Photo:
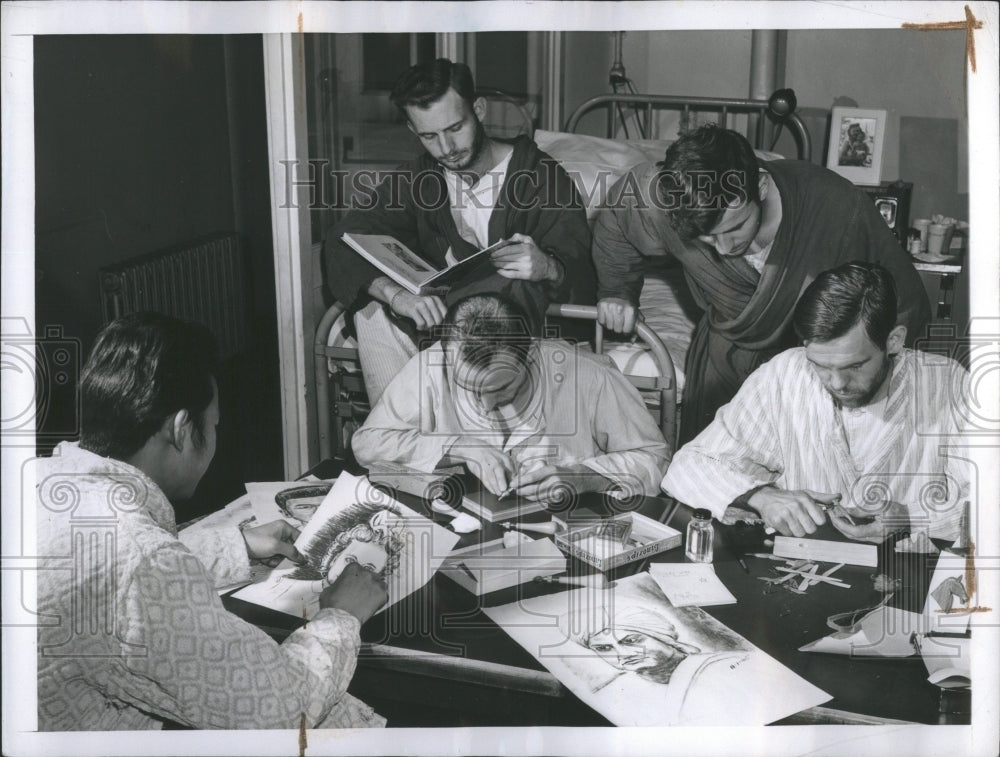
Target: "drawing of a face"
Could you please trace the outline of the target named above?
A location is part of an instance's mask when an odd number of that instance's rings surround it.
[[[699,651],[689,645],[672,645],[639,631],[624,629],[605,629],[590,637],[587,646],[598,654],[605,662],[622,671],[634,672],[662,683],[667,683],[674,669],[687,657],[691,650]]]
[[[329,568],[327,575],[327,580],[332,583],[341,573],[348,563],[354,562],[377,574],[383,570],[386,564],[387,557],[383,548],[377,544],[370,542],[354,541],[343,550]]]
[[[304,525],[307,524],[330,490],[331,484],[320,484],[291,488],[278,492],[275,496],[275,502],[282,513],[298,521]]]

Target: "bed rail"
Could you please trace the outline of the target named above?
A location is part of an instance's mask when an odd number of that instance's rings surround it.
[[[811,138],[803,122],[795,112],[797,100],[792,89],[781,89],[773,93],[768,100],[739,99],[620,93],[599,95],[589,99],[576,108],[568,120],[564,131],[574,133],[582,117],[591,111],[604,108],[607,112],[605,137],[614,138],[616,119],[623,117],[622,108],[627,107],[634,110],[637,117],[640,112],[645,112],[647,124],[652,122],[653,111],[673,110],[681,113],[681,130],[687,129],[693,112],[718,112],[720,125],[728,129],[730,116],[737,115],[757,116],[753,142],[756,149],[770,149],[764,145],[765,133],[764,125],[768,119],[788,127],[796,142],[799,160],[811,160]]]
[[[668,446],[668,455],[672,457],[676,441],[676,425],[677,391],[676,373],[673,361],[659,336],[642,320],[636,323],[636,336],[649,347],[659,375],[654,378],[626,375],[630,382],[639,390],[659,392],[659,413],[660,427]],[[599,354],[603,354],[604,329],[597,319],[597,309],[594,305],[556,304],[549,304],[546,315],[549,318],[568,318],[594,321],[595,326],[594,341],[594,351]]]

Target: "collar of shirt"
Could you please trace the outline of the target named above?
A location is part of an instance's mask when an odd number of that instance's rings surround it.
[[[745,261],[751,265],[758,273],[762,273],[768,256],[773,246],[773,239],[767,245],[755,249],[752,244],[751,251],[746,253],[743,257]]]
[[[488,246],[488,224],[504,183],[508,166],[513,154],[512,149],[492,168],[473,182],[468,179],[469,173],[456,172],[445,169],[444,173],[449,194],[450,208],[460,236],[468,242],[480,248]]]

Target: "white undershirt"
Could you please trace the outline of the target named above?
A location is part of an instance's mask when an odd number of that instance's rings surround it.
[[[488,229],[490,218],[498,200],[505,178],[507,169],[513,153],[512,148],[498,164],[481,176],[475,184],[471,184],[461,172],[444,171],[449,194],[451,212],[460,236],[479,250],[488,246],[489,238]],[[447,255],[449,263],[454,263],[450,248]]]
[[[760,274],[762,273],[765,263],[773,245],[773,239],[765,246],[755,249],[753,244],[751,244],[751,250],[743,255],[744,259]]]

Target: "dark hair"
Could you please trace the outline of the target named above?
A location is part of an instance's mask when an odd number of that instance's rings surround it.
[[[442,341],[445,346],[455,343],[459,345],[459,354],[464,362],[477,367],[488,365],[496,354],[505,352],[514,354],[519,360],[525,360],[532,343],[527,316],[522,308],[512,300],[497,294],[480,294],[467,297],[456,302],[449,308],[442,325]]]
[[[854,327],[859,321],[863,323],[869,339],[881,349],[885,349],[888,337],[897,321],[897,298],[895,284],[889,271],[880,265],[855,261],[823,272],[809,285],[800,297],[793,313],[793,327],[801,340],[825,342],[841,337]]]
[[[457,93],[471,108],[476,98],[474,82],[470,68],[462,63],[455,63],[445,58],[439,58],[431,62],[414,65],[403,73],[397,80],[389,96],[392,103],[407,117],[406,106],[414,106],[425,108],[442,98],[449,88],[454,89]]]
[[[666,150],[664,160],[658,163],[657,190],[667,209],[670,224],[682,239],[686,241],[707,233],[718,224],[727,207],[733,202],[760,201],[759,188],[760,163],[752,147],[746,138],[734,131],[721,128],[714,124],[707,124],[683,134]]]
[[[123,460],[136,453],[173,413],[185,408],[193,420],[198,441],[204,436],[204,412],[213,399],[213,379],[217,365],[215,338],[205,326],[160,314],[144,312],[127,315],[109,323],[99,334],[83,370],[81,380],[81,446],[94,453]]]

